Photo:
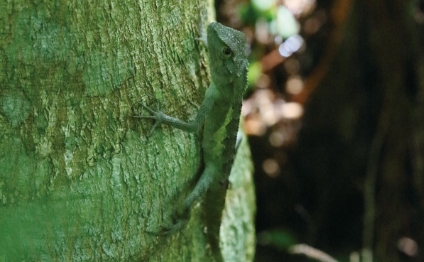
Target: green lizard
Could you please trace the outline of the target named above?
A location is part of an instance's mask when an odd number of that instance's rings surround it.
[[[218,261],[222,260],[219,244],[219,231],[229,177],[236,152],[236,141],[240,118],[243,94],[247,85],[247,68],[248,64],[246,50],[246,39],[244,33],[214,22],[207,27],[207,43],[209,55],[209,60],[212,82],[206,92],[204,100],[201,105],[194,121],[186,122],[166,115],[159,111],[155,111],[143,105],[152,115],[148,116],[138,116],[138,118],[148,118],[156,120],[152,132],[158,124],[166,124],[185,131],[193,133],[200,132],[203,126],[203,138],[202,145],[205,168],[194,189],[185,200],[176,223],[165,231],[167,233],[174,232],[184,226],[188,220],[191,208],[195,202],[206,193],[206,198],[204,203],[205,217],[209,241],[213,252]],[[204,35],[201,40],[205,41]]]

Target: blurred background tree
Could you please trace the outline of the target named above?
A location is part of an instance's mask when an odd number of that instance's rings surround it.
[[[255,176],[258,208],[256,222],[258,237],[256,261],[424,261],[424,59],[424,12],[424,1],[378,0],[320,0],[250,0],[216,0],[217,20],[245,32],[250,42],[249,92],[244,104],[245,130],[249,134],[256,172]]]

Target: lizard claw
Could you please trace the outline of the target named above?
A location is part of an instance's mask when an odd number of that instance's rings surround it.
[[[157,112],[155,111],[149,107],[145,105],[140,102],[140,104],[143,108],[147,109],[150,113],[154,114]]]
[[[155,122],[148,135],[148,137],[155,131],[157,126],[163,122],[164,115],[160,110],[156,111],[145,105],[141,103],[139,104],[153,115],[145,115],[134,116],[132,117],[136,118],[154,119],[155,121]]]
[[[181,230],[188,223],[190,216],[190,209],[188,208],[184,208],[180,214],[174,216],[173,222],[174,222],[171,226],[165,227],[163,227],[157,232],[146,231],[147,233],[158,236],[164,236],[171,235]]]
[[[145,231],[146,233],[157,236],[166,236],[174,234],[174,233],[179,231],[187,224],[188,220],[184,219],[180,219],[176,222],[178,223],[173,224],[172,226],[163,228],[157,232],[149,231]]]
[[[167,235],[169,235],[179,231],[187,224],[188,220],[184,219],[179,219],[175,224],[165,230],[164,233]]]

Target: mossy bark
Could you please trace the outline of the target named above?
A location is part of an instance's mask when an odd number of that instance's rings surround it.
[[[185,229],[171,237],[157,237],[146,232],[158,230],[172,222],[172,216],[196,182],[196,172],[200,165],[200,146],[195,136],[165,127],[160,128],[147,139],[147,134],[153,123],[134,119],[134,115],[142,113],[139,102],[160,107],[169,114],[188,120],[194,115],[209,82],[204,49],[195,39],[199,33],[199,18],[206,7],[204,1],[159,1],[148,0],[139,2],[45,1],[15,1],[0,4],[0,180],[0,261],[68,261],[73,260],[96,261],[208,261],[209,255],[201,217],[201,204],[194,208],[191,220]],[[228,217],[225,223],[241,230],[244,238],[236,242],[222,241],[223,250],[230,250],[238,257],[251,259],[253,254],[253,199],[250,164],[246,145],[238,157],[239,165],[231,179],[239,181],[230,193],[246,195],[237,206],[229,206],[228,212],[243,212],[244,221]],[[223,256],[229,259],[232,254],[228,253]]]

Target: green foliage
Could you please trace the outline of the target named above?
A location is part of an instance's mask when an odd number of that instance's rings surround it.
[[[249,87],[253,86],[262,74],[262,70],[261,63],[257,61],[256,61],[249,64],[248,77],[248,83]]]
[[[289,230],[285,229],[274,229],[272,230],[266,231],[259,234],[258,238],[258,242],[262,244],[264,244],[278,248],[276,249],[287,251],[289,247],[290,247],[298,243],[298,242],[296,238]]]

